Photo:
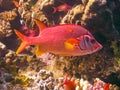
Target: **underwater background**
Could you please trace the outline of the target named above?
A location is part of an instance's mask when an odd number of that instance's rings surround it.
[[[0,0],[0,90],[120,90],[120,31],[120,0]],[[76,24],[81,26],[87,29],[103,47],[101,50],[96,52],[92,54],[81,56],[64,56],[51,53],[46,53],[40,56],[36,56],[34,52],[35,48],[34,46],[29,46],[20,54],[15,53],[21,42],[14,32],[14,28],[18,30],[23,34],[29,37],[36,37],[39,33],[38,26],[36,25],[35,20],[38,20],[45,24],[47,27],[54,26],[62,24]]]

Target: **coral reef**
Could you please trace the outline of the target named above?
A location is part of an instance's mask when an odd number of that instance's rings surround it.
[[[20,7],[18,7],[18,11],[21,18],[21,19],[25,20],[24,21],[25,26],[26,24],[30,24],[29,28],[30,27],[33,28],[34,26],[34,19],[37,19],[47,24],[49,24],[48,21],[47,17],[46,16],[42,10],[43,9],[43,5],[46,4],[45,6],[50,4],[50,2],[43,0],[45,2],[43,2],[40,0],[36,1],[32,0],[25,1],[21,0],[19,1],[20,3]]]
[[[49,90],[53,90],[55,85],[54,84],[54,80],[53,73],[45,70],[40,70],[37,74],[35,80],[34,78],[34,82],[33,82],[35,87],[33,87],[31,88],[34,90],[36,89],[33,89],[34,88],[39,89],[40,87],[40,90],[48,89]]]
[[[94,90],[98,89],[98,88],[102,90],[106,84],[110,83],[109,90],[120,90],[120,34],[119,36],[120,30],[120,0],[62,0],[15,0],[19,2],[19,7],[15,7],[11,0],[0,0],[0,89],[3,90],[60,90],[64,90],[63,83],[66,73],[71,78],[75,79],[76,86],[76,90]],[[55,55],[48,53],[42,56],[36,56],[34,53],[34,46],[27,47],[23,54],[15,55],[15,51],[18,46],[20,41],[15,35],[13,31],[15,29],[21,30],[25,35],[30,36],[34,36],[39,35],[34,32],[38,28],[35,23],[35,19],[39,20],[48,26],[53,26],[53,25],[70,23],[74,24],[78,24],[84,27],[90,31],[99,42],[103,45],[103,49],[100,51],[90,55],[73,57],[74,56],[67,57],[59,55]],[[65,12],[57,12],[53,13],[55,7],[56,7],[64,3],[69,4],[73,8]],[[27,26],[27,31],[25,32]]]
[[[11,36],[12,34],[12,32],[10,22],[6,21],[7,20],[0,19],[0,39]]]
[[[69,11],[63,18],[60,23],[62,24],[69,23],[80,24],[80,20],[79,20],[82,16],[84,12],[85,7],[83,6],[85,5],[80,4],[76,6]]]
[[[95,78],[92,86],[91,82],[90,84],[89,81],[85,80],[82,78],[80,79],[75,79],[76,87],[76,89],[74,90],[96,90],[96,89],[100,90],[104,90],[105,86],[109,83],[106,83],[102,81],[98,78]],[[59,78],[61,79],[59,80],[57,85],[54,90],[64,90],[62,85],[60,84],[63,83],[63,79]],[[114,85],[110,85],[109,90],[110,90],[114,89],[119,90],[119,87],[118,87]],[[113,87],[114,87],[114,88],[113,89]]]
[[[105,0],[100,0],[102,1],[98,0],[99,1],[93,0],[89,0],[91,1],[88,1],[86,5],[82,4],[80,4],[76,6],[65,15],[61,21],[61,24],[68,23],[80,24],[81,25],[85,27],[93,33],[99,33],[105,36],[106,38],[111,39],[118,37],[118,32],[115,28],[114,24],[113,23],[113,16],[112,12],[106,5],[107,1]]]
[[[0,57],[1,57],[5,54],[6,50],[6,46],[2,43],[0,41]]]
[[[11,21],[15,19],[17,16],[17,11],[18,10],[14,9],[10,11],[1,12],[0,15],[0,19],[3,19],[7,21]]]

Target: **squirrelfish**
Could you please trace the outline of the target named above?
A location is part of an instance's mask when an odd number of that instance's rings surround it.
[[[65,3],[65,4],[60,5],[56,7],[54,7],[54,9],[53,13],[55,13],[57,11],[61,11],[66,12],[72,8],[73,7],[69,5]]]
[[[36,52],[35,50],[36,55],[40,55],[44,53],[48,52],[61,55],[68,56],[79,56],[83,55],[90,54],[99,50],[102,48],[102,45],[96,41],[94,37],[91,35],[89,31],[82,27],[78,25],[72,24],[66,24],[49,27],[46,27],[44,24],[37,20],[36,19],[36,24],[38,25],[40,32],[38,36],[32,37],[28,37],[22,34],[17,30],[15,30],[16,35],[22,40],[22,42],[20,46],[16,52],[16,54],[18,54],[22,52],[25,48],[26,47],[30,45],[35,45],[36,47]]]
[[[64,90],[75,90],[76,86],[75,82],[72,81],[66,77],[65,81],[63,82],[64,88]]]
[[[108,83],[104,85],[104,90],[109,90],[110,84],[111,83]]]
[[[18,1],[14,0],[12,0],[13,4],[17,7],[19,7],[20,6]]]

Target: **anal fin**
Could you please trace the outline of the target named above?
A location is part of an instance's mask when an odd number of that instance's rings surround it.
[[[45,52],[40,50],[40,46],[37,46],[36,49],[35,53],[38,57],[39,56],[45,53]]]

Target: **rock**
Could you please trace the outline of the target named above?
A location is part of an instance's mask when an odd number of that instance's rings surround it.
[[[63,77],[59,77],[57,81],[56,82],[56,86],[55,84],[54,90],[64,90],[63,84],[64,78]]]
[[[13,3],[9,0],[0,0],[0,9],[1,7],[0,11],[6,10],[10,10],[14,8],[15,7]]]
[[[114,39],[110,37],[113,37],[115,38],[118,37],[119,33],[118,32],[115,28],[113,21],[113,15],[110,9],[107,7],[106,6],[107,1],[105,0],[100,1],[102,0],[95,1],[97,0],[91,0],[93,1],[89,1],[86,6],[84,12],[84,13],[81,18],[81,25],[85,27],[90,31],[93,33],[97,33],[96,32],[100,33],[106,37],[108,39]]]
[[[113,0],[115,1],[109,0],[111,1],[107,0],[107,4],[108,8],[112,11],[113,15],[113,20],[115,27],[118,31],[120,34],[120,22],[119,24],[120,20],[120,10],[117,8],[120,8],[120,0]]]
[[[31,86],[32,90],[39,90],[40,87],[40,90],[44,90],[48,89],[49,90],[53,90],[55,85],[55,81],[53,75],[53,73],[44,69],[42,69],[38,72],[34,71],[29,72],[31,71],[27,71],[23,73],[20,74],[23,75],[29,78],[30,79],[32,79],[32,82],[30,84],[32,87]],[[27,87],[28,89],[31,87]]]
[[[14,78],[12,74],[6,73],[0,70],[0,90],[6,90],[10,89],[11,90],[13,86],[10,82],[13,80],[14,80]]]
[[[26,90],[18,84],[19,85],[15,85],[12,89],[13,90]]]
[[[2,19],[0,19],[0,39],[11,36],[12,34],[12,32],[10,22]]]
[[[78,5],[77,5],[70,10],[63,18],[60,23],[61,24],[71,23],[74,24],[80,24],[80,19],[84,12],[85,6],[81,4],[80,4]]]
[[[6,58],[12,58],[16,56],[15,52],[11,50],[10,49],[6,55]]]
[[[118,38],[120,36],[118,36],[119,34],[115,27],[113,20],[113,16],[112,12],[106,5],[107,1],[105,0],[91,0],[84,2],[85,0],[82,1],[85,3],[87,2],[87,4],[83,4],[85,5],[81,4],[77,5],[70,10],[63,18],[60,23],[61,24],[69,23],[78,24],[84,27],[90,31],[91,33],[95,34],[96,32],[101,34],[108,39],[114,39],[110,37]]]
[[[10,63],[14,62],[14,60],[16,57],[16,55],[14,51],[10,50],[9,49],[5,56],[5,59],[6,63]]]
[[[14,79],[13,75],[6,73],[5,72],[4,76],[3,76],[6,82],[11,82],[13,79],[14,81]]]
[[[7,20],[5,21],[10,21],[14,20],[17,16],[17,11],[18,10],[14,9],[13,10],[1,12],[0,15],[0,19]]]
[[[4,56],[7,51],[6,47],[1,41],[0,43],[0,57]]]
[[[48,23],[47,17],[45,15],[42,10],[42,6],[45,4],[48,5],[46,3],[42,4],[40,3],[42,3],[41,0],[37,0],[39,1],[35,0],[34,1],[32,0],[25,1],[21,0],[19,1],[20,5],[20,8],[19,6],[18,11],[21,17],[24,21],[24,25],[25,25],[27,24],[27,26],[29,22],[29,27],[32,27],[33,28],[35,24],[34,21],[34,19],[37,19],[45,23]]]
[[[42,89],[40,90],[46,89],[53,90],[54,86],[54,78],[52,72],[48,71],[47,71],[43,69],[42,71],[41,69],[37,75],[36,81],[38,82],[34,82],[34,85],[36,85]]]
[[[1,84],[0,85],[0,89],[3,90],[7,90],[7,87],[5,85]]]
[[[40,9],[42,10],[46,7],[54,4],[54,0],[41,0],[43,1],[39,0],[40,1],[41,1]]]
[[[3,84],[5,81],[3,77],[3,72],[0,71],[0,84]]]

